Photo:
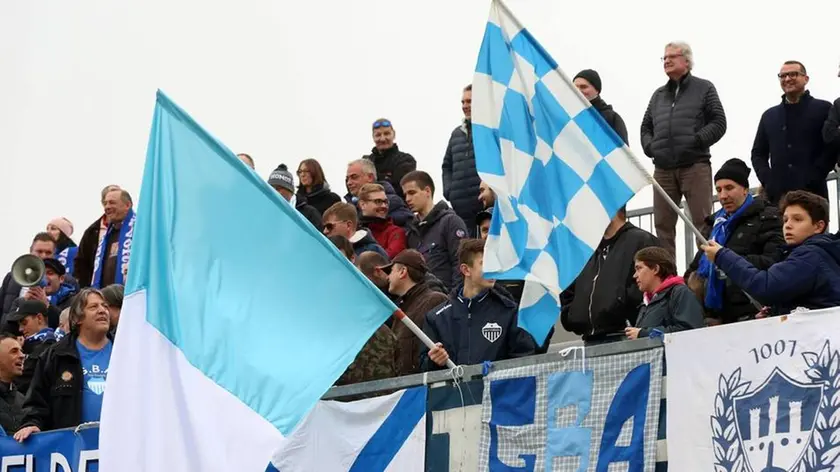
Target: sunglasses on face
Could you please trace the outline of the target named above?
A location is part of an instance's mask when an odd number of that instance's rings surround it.
[[[380,120],[373,123],[373,129],[378,129],[382,127],[391,127],[392,125],[390,121],[388,120]]]

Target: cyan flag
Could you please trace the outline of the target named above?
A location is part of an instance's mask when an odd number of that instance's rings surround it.
[[[484,274],[489,278],[526,280],[519,313],[519,323],[541,343],[559,316],[559,292],[573,282],[597,247],[610,220],[629,199],[649,182],[649,176],[619,137],[581,94],[549,55],[500,0],[493,0],[477,63],[472,92],[473,141],[479,175],[495,191],[497,198],[484,258]]]
[[[254,470],[247,464],[265,466],[283,438],[287,437],[351,362],[374,332],[397,308],[294,208],[162,93],[158,93],[134,232],[126,301],[111,362],[103,415],[102,464],[120,464],[119,470]]]

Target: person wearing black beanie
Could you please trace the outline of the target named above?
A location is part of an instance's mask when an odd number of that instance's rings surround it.
[[[782,232],[782,221],[778,209],[762,198],[753,197],[750,193],[749,177],[751,170],[743,160],[734,158],[726,161],[714,175],[714,184],[718,200],[722,208],[705,218],[701,231],[707,239],[712,240],[749,260],[758,270],[765,270],[778,260],[781,254],[779,249],[784,243]],[[700,249],[688,269],[685,279],[703,304],[706,312],[706,321],[709,326],[753,319],[758,310],[738,286],[728,283],[717,271],[713,262],[706,257]]]
[[[605,120],[622,140],[625,144],[629,144],[627,128],[621,116],[613,110],[612,106],[606,103],[600,96],[602,88],[602,83],[601,78],[597,71],[590,69],[584,69],[577,74],[573,80],[574,84],[595,109],[596,108]]]
[[[745,162],[737,158],[733,158],[726,161],[716,173],[714,177],[715,182],[722,179],[728,179],[733,181],[746,189],[750,189],[749,181],[749,177],[751,170],[746,164]]]

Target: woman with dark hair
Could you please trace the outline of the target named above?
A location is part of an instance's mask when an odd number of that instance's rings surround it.
[[[352,244],[349,239],[341,235],[333,235],[328,237],[328,238],[347,258],[351,263],[355,263],[355,252]]]
[[[331,191],[329,185],[326,181],[323,170],[319,162],[314,159],[307,159],[300,162],[297,172],[299,183],[296,199],[299,203],[302,199],[315,208],[322,214],[331,206],[335,203],[340,202],[341,198],[335,193]]]
[[[68,274],[72,274],[73,270],[73,265],[78,248],[76,243],[71,238],[74,231],[73,224],[66,218],[60,217],[52,220],[46,225],[46,230],[53,238],[56,242],[56,248],[55,253],[56,257],[64,266]]]
[[[704,323],[703,309],[699,301],[677,273],[674,257],[666,249],[659,247],[647,247],[638,251],[634,256],[635,268],[634,278],[643,296],[644,301],[639,313],[635,327],[627,327],[624,332],[629,339],[648,337],[655,331],[662,334],[703,327]]]

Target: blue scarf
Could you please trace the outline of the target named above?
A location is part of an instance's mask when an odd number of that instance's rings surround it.
[[[116,256],[117,258],[117,263],[115,272],[114,283],[124,285],[131,251],[133,232],[136,216],[132,209],[129,210],[119,229],[118,248]],[[107,245],[111,232],[115,230],[113,224],[109,224],[108,228],[97,250],[94,262],[93,288],[101,288],[102,278],[102,269],[107,252]]]
[[[701,276],[707,280],[704,304],[708,309],[715,310],[721,310],[723,306],[723,294],[725,286],[725,282],[719,278],[716,268],[708,259],[704,253],[700,259],[697,272]],[[725,246],[730,236],[729,227],[730,223],[736,220],[753,202],[753,197],[749,193],[744,203],[731,215],[727,215],[723,208],[714,214],[714,225],[709,239],[713,240],[722,246]]]
[[[49,296],[50,305],[57,306],[69,296],[75,293],[76,289],[73,285],[65,282],[61,284],[57,292]]]
[[[78,251],[78,247],[76,246],[66,248],[58,254],[56,258],[66,269],[66,273],[71,274],[73,273],[74,263],[75,258]]]
[[[37,333],[26,338],[23,344],[32,343],[40,343],[51,340],[57,340],[53,329],[46,327],[48,328],[44,328]]]

